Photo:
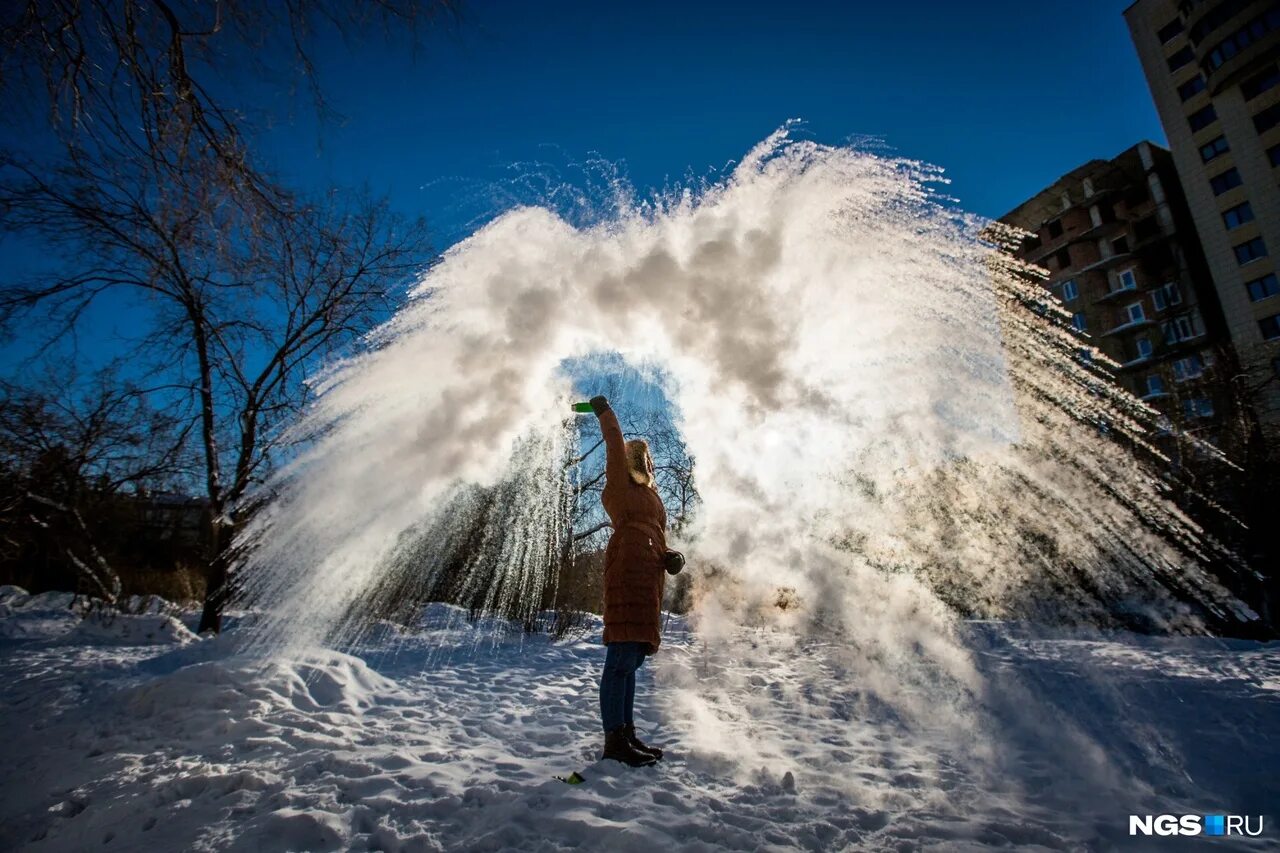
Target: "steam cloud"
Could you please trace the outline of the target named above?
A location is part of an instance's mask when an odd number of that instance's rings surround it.
[[[369,351],[332,368],[301,431],[321,437],[273,486],[282,495],[253,521],[250,591],[271,606],[267,635],[301,643],[327,638],[355,600],[394,567],[397,543],[435,515],[461,484],[491,484],[506,476],[516,446],[558,447],[572,390],[561,364],[604,352],[663,368],[677,423],[696,462],[702,505],[685,544],[692,568],[717,566],[722,581],[701,598],[694,625],[709,641],[765,614],[801,632],[841,638],[848,668],[862,688],[911,717],[938,719],[942,707],[964,726],[964,707],[982,687],[957,634],[953,606],[982,616],[1014,611],[1050,584],[1070,603],[1072,589],[1088,585],[1166,622],[1195,626],[1181,601],[1189,598],[1226,613],[1239,605],[1199,568],[1195,554],[1210,546],[1161,496],[1158,483],[1128,456],[1080,423],[1107,407],[1112,428],[1142,443],[1148,410],[1101,385],[1086,367],[1060,363],[1071,343],[1009,319],[1001,307],[1019,285],[1016,273],[992,263],[993,247],[977,237],[984,223],[942,204],[929,188],[938,171],[917,163],[789,139],[784,129],[755,147],[723,183],[650,206],[634,206],[607,223],[579,229],[539,206],[513,209],[456,246],[419,283],[412,302],[375,335]],[[802,606],[780,612],[769,603],[785,587]],[[1143,533],[1148,517],[1157,517],[1166,534]],[[1122,481],[1126,499],[1099,484]]]

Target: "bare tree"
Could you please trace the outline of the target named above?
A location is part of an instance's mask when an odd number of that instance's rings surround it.
[[[257,75],[295,71],[315,81],[306,45],[316,26],[355,36],[380,23],[394,34],[409,30],[452,3],[391,0],[363,3],[289,1],[279,4],[146,0],[30,0],[0,17],[0,101],[14,114],[42,106],[50,120],[37,145],[0,152],[0,228],[38,242],[56,262],[31,280],[0,282],[0,318],[9,328],[41,320],[47,343],[67,336],[106,293],[127,293],[141,335],[133,352],[138,372],[168,381],[172,411],[188,413],[198,436],[202,485],[212,516],[207,602],[200,628],[217,630],[227,594],[228,550],[248,493],[282,448],[283,426],[307,399],[306,376],[319,360],[348,347],[379,318],[427,258],[423,222],[407,221],[364,194],[332,193],[315,200],[290,192],[252,162],[252,122],[218,96],[235,87],[230,71],[247,64]],[[312,86],[317,108],[326,109],[318,87]],[[44,134],[60,143],[52,156]]]
[[[649,444],[659,492],[667,509],[671,528],[678,532],[690,522],[699,500],[694,478],[695,459],[689,455],[687,448],[678,430],[664,414],[653,413],[642,431]]]
[[[247,80],[305,81],[318,112],[329,114],[309,47],[318,31],[326,30],[347,40],[376,30],[415,47],[425,24],[458,17],[456,0],[296,0],[266,3],[249,0],[27,0],[0,8],[0,87],[8,109],[26,108],[45,112],[61,141],[72,149],[91,149],[109,139],[126,144],[115,153],[149,158],[164,150],[175,157],[174,166],[191,151],[210,155],[223,178],[268,200],[275,190],[250,158],[245,104],[229,105],[226,92]]]
[[[145,296],[135,306],[148,331],[139,348],[139,359],[172,380],[175,407],[194,412],[203,461],[203,485],[213,519],[208,605],[202,627],[216,630],[225,592],[227,548],[242,511],[240,503],[278,447],[284,425],[306,401],[305,373],[320,359],[351,343],[389,309],[391,298],[425,260],[425,232],[421,222],[404,223],[380,204],[361,199],[352,204],[308,205],[292,202],[287,215],[267,215],[257,207],[249,221],[232,222],[218,195],[176,194],[158,210],[137,185],[82,159],[52,180],[24,171],[25,181],[0,187],[8,227],[35,234],[70,259],[65,270],[32,283],[7,287],[0,304],[13,318],[37,307],[45,311],[56,334],[66,331],[105,292],[124,289]],[[162,193],[186,178],[185,174],[141,189]]]

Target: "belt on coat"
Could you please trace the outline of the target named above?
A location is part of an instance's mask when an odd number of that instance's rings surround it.
[[[617,530],[626,529],[634,530],[645,534],[648,538],[649,545],[652,547],[654,543],[651,533],[654,530],[659,530],[658,525],[650,523],[632,522],[627,522],[617,526]]]

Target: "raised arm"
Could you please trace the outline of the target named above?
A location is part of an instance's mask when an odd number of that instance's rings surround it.
[[[596,396],[591,399],[590,403],[599,420],[606,449],[606,481],[618,484],[626,483],[629,477],[624,438],[619,423],[606,398],[602,396]]]

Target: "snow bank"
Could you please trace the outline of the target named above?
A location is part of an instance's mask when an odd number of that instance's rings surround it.
[[[52,592],[30,595],[22,588],[11,585],[0,587],[0,639],[13,640],[50,640],[67,634],[81,620],[86,600],[72,593]]]
[[[120,609],[125,612],[138,615],[165,614],[173,614],[181,610],[178,606],[158,595],[135,595],[128,597],[121,602]]]
[[[222,660],[212,660],[181,667],[171,674],[122,691],[119,698],[135,714],[144,718],[171,714],[179,716],[206,713],[212,709],[218,718],[259,716],[274,710],[355,714],[371,706],[378,695],[395,693],[396,683],[373,671],[362,659],[337,652],[320,652],[298,662],[266,661],[241,654]]]
[[[67,592],[54,591],[31,595],[20,587],[9,585],[0,587],[0,639],[19,640],[58,641],[78,645],[183,645],[199,639],[176,616],[181,613],[179,608],[159,596],[132,596],[122,601],[118,609],[110,607],[100,600]]]
[[[28,600],[30,596],[25,589],[14,585],[2,585],[0,588],[0,606],[19,607]]]
[[[162,613],[137,614],[121,613],[105,609],[93,609],[63,637],[64,642],[80,644],[110,644],[133,645],[182,644],[198,641],[198,637],[176,618]]]
[[[39,697],[30,694],[7,707],[2,721],[32,730],[26,745],[13,759],[21,777],[0,778],[0,849],[140,849],[337,850],[350,836],[350,809],[297,791],[340,779],[342,785],[374,789],[374,766],[351,752],[359,748],[365,716],[379,717],[379,709],[406,704],[395,683],[350,655],[326,651],[298,661],[265,661],[240,653],[240,643],[223,638],[176,649],[132,666],[108,654],[112,646],[59,646],[61,654],[78,649],[108,668],[105,679],[80,678],[90,699],[39,719],[25,719],[14,712],[23,699],[51,705],[58,691]],[[135,646],[119,653],[138,654],[143,650]]]
[[[48,613],[35,613],[9,610],[6,606],[0,606],[0,640],[50,640],[67,635],[82,618],[77,614],[68,611]]]
[[[88,599],[70,592],[50,591],[33,595],[27,596],[20,606],[22,609],[32,612],[43,612],[73,609],[84,604]]]

